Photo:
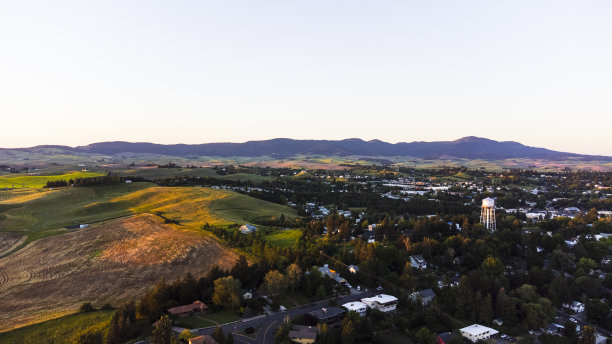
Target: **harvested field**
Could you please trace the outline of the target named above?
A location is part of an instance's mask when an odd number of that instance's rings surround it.
[[[18,233],[4,232],[0,232],[0,257],[10,252],[26,240],[26,236],[22,234]],[[1,280],[0,283],[1,285]]]
[[[229,269],[237,259],[237,254],[221,246],[215,239],[201,232],[178,229],[164,223],[155,215],[143,214],[113,221],[74,232],[37,240],[24,248],[0,260],[0,300],[0,329],[6,330],[73,312],[85,301],[91,301],[97,307],[107,302],[114,304],[137,297],[159,279],[174,280],[190,272],[197,277],[204,275],[214,264]]]

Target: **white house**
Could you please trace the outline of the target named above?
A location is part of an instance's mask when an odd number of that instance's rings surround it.
[[[561,305],[565,308],[571,309],[572,311],[576,313],[580,313],[584,312],[585,308],[585,304],[577,301],[575,301],[570,304],[571,303],[564,303]]]
[[[366,315],[367,306],[365,303],[356,301],[354,302],[346,303],[342,305],[345,308],[349,311],[354,311],[362,317]]]
[[[484,326],[478,324],[474,324],[467,327],[460,329],[460,332],[462,336],[475,343],[479,340],[484,340],[488,339],[493,335],[499,333],[497,330]]]
[[[422,270],[427,268],[427,263],[421,255],[412,255],[414,256],[410,256],[411,265],[413,268],[420,269]]]
[[[373,297],[361,299],[361,300],[367,307],[372,309],[376,309],[383,312],[389,312],[395,310],[398,302],[397,298],[393,296],[384,294],[380,294]]]

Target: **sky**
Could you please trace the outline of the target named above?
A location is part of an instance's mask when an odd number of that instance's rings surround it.
[[[284,137],[299,139],[334,139],[357,138],[399,142],[452,140],[471,135],[576,153],[612,155],[612,1],[315,1],[30,1],[0,1],[0,147],[23,147],[43,144],[82,145],[95,142],[120,140],[137,142],[178,143],[237,142]]]

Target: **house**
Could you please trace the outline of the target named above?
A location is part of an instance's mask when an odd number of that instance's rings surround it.
[[[421,255],[414,255],[410,257],[411,266],[414,268],[422,270],[427,268],[427,263]]]
[[[189,344],[218,344],[218,342],[213,339],[210,335],[203,335],[189,339]]]
[[[359,268],[357,266],[351,265],[348,268],[348,269],[351,273],[356,274],[359,270]]]
[[[577,313],[581,313],[584,312],[585,308],[585,304],[577,301],[574,301],[570,306],[569,308],[573,311]]]
[[[362,317],[366,315],[367,306],[366,304],[361,302],[356,301],[354,302],[346,303],[341,306],[345,308],[349,311],[354,311],[360,315]]]
[[[441,333],[437,335],[436,340],[436,344],[446,344],[451,343],[449,342],[457,337],[457,334],[453,332],[444,332],[446,333]]]
[[[247,224],[240,226],[240,232],[243,234],[248,234],[252,233],[256,231],[256,227],[248,224]]]
[[[398,302],[398,300],[396,297],[384,294],[380,294],[373,297],[361,299],[361,300],[367,307],[372,309],[376,309],[383,312],[389,312],[395,310]]]
[[[318,268],[319,272],[324,276],[327,276],[339,283],[346,283],[345,279],[339,276],[339,275],[336,271],[329,268],[328,264],[324,264],[324,266]]]
[[[196,312],[203,312],[208,308],[205,304],[200,301],[196,301],[191,304],[174,307],[167,310],[171,315],[179,316],[180,317],[184,317]]]
[[[472,342],[476,342],[480,340],[488,340],[491,336],[499,333],[497,330],[484,326],[478,324],[474,324],[460,329],[461,335]]]
[[[420,301],[423,306],[427,306],[428,305],[432,302],[436,295],[435,292],[431,289],[426,289],[424,290],[418,291],[411,294],[410,297],[413,301]]]
[[[334,323],[342,319],[343,315],[346,311],[342,308],[336,307],[330,307],[310,312],[305,315],[305,321],[310,324],[314,325],[318,324],[327,323],[327,324]]]
[[[305,344],[310,344],[315,342],[318,334],[318,327],[314,326],[297,325],[293,325],[291,329],[288,334],[288,336],[291,340],[293,342]]]

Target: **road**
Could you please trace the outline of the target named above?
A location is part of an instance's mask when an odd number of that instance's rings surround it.
[[[309,305],[290,309],[255,319],[224,325],[222,327],[224,334],[233,333],[235,343],[248,344],[274,344],[274,337],[277,330],[287,316],[293,318],[328,306],[330,300],[323,300]],[[374,296],[376,293],[371,291],[367,292],[356,292],[354,289],[351,295],[342,296],[338,301],[339,305],[349,302],[353,302],[366,297]],[[255,328],[259,328],[256,339],[247,336],[235,332],[243,331],[250,327]],[[193,334],[199,335],[206,334],[211,335],[214,331],[215,327],[203,328],[205,329],[192,330]]]

